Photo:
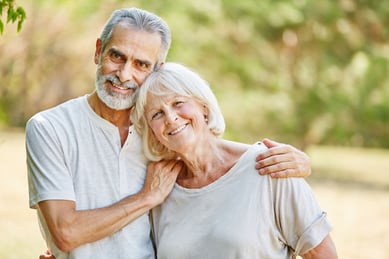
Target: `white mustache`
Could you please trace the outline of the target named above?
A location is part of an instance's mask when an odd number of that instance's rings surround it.
[[[103,77],[107,80],[120,87],[126,88],[129,89],[136,89],[140,86],[134,82],[123,82],[125,83],[120,82],[120,81],[117,76],[113,75],[108,75]]]

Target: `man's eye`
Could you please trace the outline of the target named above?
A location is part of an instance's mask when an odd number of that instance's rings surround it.
[[[144,71],[148,71],[150,68],[150,64],[146,63],[147,62],[135,61],[136,66],[141,70]]]
[[[111,58],[112,60],[117,62],[122,60],[123,58],[123,56],[118,53],[115,53],[115,52],[111,54]]]

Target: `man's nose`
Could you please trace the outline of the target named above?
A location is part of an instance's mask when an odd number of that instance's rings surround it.
[[[119,79],[122,83],[127,81],[131,81],[133,79],[134,69],[132,65],[132,62],[128,61],[124,63],[118,68],[117,75]]]

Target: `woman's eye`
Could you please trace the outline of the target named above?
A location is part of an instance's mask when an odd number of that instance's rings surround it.
[[[161,117],[162,112],[157,112],[153,114],[151,118],[153,119],[157,119],[157,118]]]

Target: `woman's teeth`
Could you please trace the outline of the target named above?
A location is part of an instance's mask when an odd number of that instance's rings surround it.
[[[184,125],[169,133],[169,135],[173,135],[178,133],[184,129],[187,125],[186,123],[185,125]]]

